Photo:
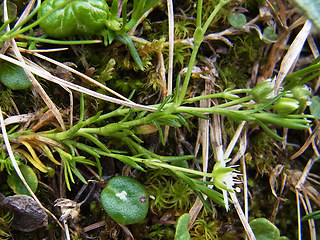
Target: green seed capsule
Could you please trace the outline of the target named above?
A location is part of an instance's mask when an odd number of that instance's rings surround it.
[[[4,62],[0,62],[0,80],[4,85],[13,90],[24,90],[29,88],[33,85],[32,84],[24,71],[21,67],[9,62],[3,61]]]
[[[278,114],[283,115],[287,115],[295,111],[299,108],[299,101],[295,99],[283,97],[284,98],[281,98],[274,103],[273,108]]]
[[[254,101],[256,101],[258,103],[263,103],[270,99],[274,97],[274,82],[269,80],[267,80],[265,81],[260,83],[253,87],[250,93],[252,94]]]

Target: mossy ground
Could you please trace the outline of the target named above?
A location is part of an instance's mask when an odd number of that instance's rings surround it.
[[[63,52],[50,53],[46,55],[62,63],[70,62],[76,65],[78,71],[85,73],[114,90],[127,97],[134,91],[131,101],[142,104],[159,104],[165,97],[166,88],[158,68],[163,62],[166,67],[169,61],[168,46],[168,26],[166,2],[162,1],[136,29],[135,35],[150,42],[144,44],[142,40],[136,46],[145,67],[145,71],[139,71],[126,46],[116,42],[108,46],[101,44],[74,46]],[[246,152],[242,155],[245,160],[249,193],[249,220],[260,217],[269,218],[276,212],[274,222],[282,234],[291,239],[297,239],[297,212],[293,182],[287,182],[281,195],[279,205],[276,205],[276,198],[271,192],[270,179],[275,169],[279,164],[283,165],[283,172],[276,178],[275,189],[280,192],[281,182],[285,173],[289,178],[292,170],[302,171],[314,152],[310,146],[298,159],[290,160],[290,156],[296,152],[304,143],[309,135],[306,131],[289,130],[287,137],[287,145],[274,139],[254,124],[248,124],[246,130],[247,141]],[[233,45],[229,47],[224,41],[214,40],[206,40],[202,43],[195,65],[200,69],[201,75],[195,71],[192,76],[186,97],[198,96],[210,86],[210,91],[217,92],[230,88],[234,89],[254,86],[270,61],[269,56],[274,43],[267,43],[260,39],[256,31],[252,29],[226,36]],[[137,239],[174,239],[175,224],[179,216],[189,211],[196,199],[194,191],[184,182],[167,171],[148,169],[145,173],[131,168],[115,159],[103,157],[100,159],[104,181],[115,175],[129,175],[137,179],[144,185],[151,196],[149,214],[141,223],[128,226],[129,231]],[[103,181],[95,182],[95,187],[87,200],[81,207],[79,218],[69,221],[69,225],[73,239],[124,239],[128,233],[121,228],[104,212],[99,199],[100,193],[105,184]],[[213,214],[202,209],[190,230],[191,239],[242,239],[245,234],[238,216],[233,207],[228,213],[224,208],[212,203]],[[175,23],[174,78],[186,67],[190,59],[192,47],[186,40],[192,37],[196,24],[196,1],[174,1]],[[160,155],[184,155],[193,154],[197,145],[198,118],[187,119],[190,128],[170,128],[166,145],[161,145],[157,131],[140,137],[143,141],[142,146]],[[50,177],[33,168],[39,180],[39,186],[36,194],[42,203],[58,217],[59,209],[53,207],[54,200],[62,195],[68,199],[82,201],[90,191],[90,186],[80,195],[83,183],[77,178],[70,191],[66,190],[61,167],[49,162],[44,155],[40,159],[54,169],[56,173]],[[7,116],[21,114],[34,113],[45,107],[40,97],[32,90],[12,91],[0,85],[0,103],[2,110]],[[210,26],[207,33],[217,33],[231,27],[227,20],[227,15],[232,11],[243,11],[249,21],[259,15],[259,7],[265,5],[263,1],[231,1],[216,17]],[[6,227],[9,222],[8,217],[3,217],[0,226],[15,239],[61,239],[61,230],[51,218],[48,227],[30,233],[22,233]],[[64,119],[68,124],[69,95],[59,86],[39,78],[41,84],[52,100],[61,110],[66,112]],[[108,112],[117,108],[115,104],[89,97],[85,97],[85,119],[93,116],[100,111]],[[239,123],[225,118],[221,127],[224,148],[232,138]],[[74,76],[64,75],[68,80],[98,92],[109,95],[109,93]],[[8,174],[4,169],[0,170],[0,190],[5,196],[13,194],[6,181]],[[102,137],[98,138],[109,147],[121,151],[128,151],[127,146],[116,140]],[[77,167],[86,180],[96,179],[93,173],[98,171],[78,163]],[[218,1],[204,1],[202,18],[206,20]],[[74,93],[74,123],[79,119],[79,94]],[[58,125],[53,117],[43,123],[43,129],[48,130]],[[198,168],[202,163],[202,157],[189,162],[189,168]],[[22,12],[27,1],[14,1],[18,7],[18,14]],[[50,72],[57,75],[65,73],[49,63]],[[212,147],[210,147],[209,171],[215,162]],[[268,19],[262,19],[256,23],[261,28],[268,25]],[[303,236],[308,236],[307,222],[303,222]],[[306,45],[303,55],[307,57],[313,55]],[[279,63],[275,65],[270,78],[279,71]],[[295,11],[294,7],[285,2],[286,11]],[[271,126],[274,131],[281,135],[284,129]],[[38,44],[37,48],[51,48],[57,46]],[[232,152],[232,156],[238,152],[240,147],[237,143]],[[240,192],[238,197],[242,207],[245,202]],[[319,169],[316,162],[311,172],[317,173]],[[292,21],[301,15],[296,13],[291,15]],[[0,231],[0,239],[10,239],[2,235]],[[98,228],[92,224],[102,223]],[[111,118],[116,122],[122,118]],[[319,187],[312,183],[315,190]],[[317,208],[316,204],[311,201],[312,205]],[[36,33],[41,31],[34,28]],[[218,104],[219,100],[211,103]],[[269,19],[274,19],[272,14]]]

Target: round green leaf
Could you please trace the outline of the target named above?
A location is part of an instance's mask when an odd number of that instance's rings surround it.
[[[266,41],[269,42],[273,42],[277,41],[278,37],[278,36],[275,31],[274,27],[270,26],[266,27],[263,31],[263,35]]]
[[[13,90],[22,90],[30,88],[32,84],[24,71],[21,67],[9,62],[5,61],[1,62],[0,63],[0,80],[4,85]]]
[[[318,96],[314,96],[313,98],[312,96],[310,109],[311,113],[315,118],[320,119],[320,98]]]
[[[240,28],[246,24],[246,18],[244,14],[240,13],[230,13],[227,17],[228,22],[229,22],[233,27]]]
[[[142,220],[146,217],[148,210],[149,201],[145,187],[136,180],[132,178],[123,176],[119,176],[111,179],[108,183],[106,187],[101,193],[101,198],[102,204],[104,208],[111,218],[117,222],[123,225],[133,224],[138,222]]]
[[[27,195],[31,196],[31,195],[15,171],[8,176],[7,181],[9,187],[13,190],[15,194]],[[38,184],[38,180],[36,175],[32,169],[32,168],[27,165],[23,164],[19,166],[21,172],[32,191],[34,192],[37,190]]]
[[[14,21],[17,15],[17,5],[15,3],[8,1],[7,4],[8,18],[10,21]],[[0,17],[3,22],[3,3],[1,3],[0,6]]]
[[[258,218],[251,221],[250,224],[251,227],[257,240],[278,240],[280,237],[280,233],[277,227],[273,224],[267,219],[263,218]]]

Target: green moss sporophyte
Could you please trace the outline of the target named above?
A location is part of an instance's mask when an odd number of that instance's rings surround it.
[[[132,178],[124,176],[119,176],[111,179],[108,183],[105,189],[101,192],[101,201],[104,208],[110,217],[118,223],[124,225],[133,224],[138,222],[142,220],[146,217],[148,211],[149,201],[147,193],[144,187],[136,180]]]

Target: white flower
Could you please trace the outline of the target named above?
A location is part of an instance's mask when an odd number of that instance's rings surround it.
[[[230,192],[234,193],[233,185],[241,183],[241,181],[235,178],[239,175],[238,171],[231,167],[226,167],[226,163],[231,160],[224,160],[222,161],[218,161],[214,166],[212,174],[213,174],[213,183],[217,188],[221,189],[223,193],[225,206],[228,212],[229,208],[229,204],[228,195],[227,193]]]

